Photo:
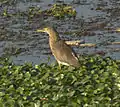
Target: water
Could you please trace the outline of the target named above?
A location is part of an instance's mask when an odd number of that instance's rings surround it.
[[[105,52],[105,56],[110,56],[115,59],[120,59],[120,45],[109,45],[105,43],[112,42],[119,42],[120,40],[119,32],[112,32],[113,29],[118,28],[120,27],[119,25],[120,21],[120,15],[115,11],[113,7],[120,9],[118,5],[114,2],[109,0],[106,2],[101,1],[97,0],[84,0],[80,2],[80,4],[73,3],[72,0],[68,0],[64,3],[70,4],[76,9],[77,13],[77,15],[76,20],[70,19],[61,20],[57,20],[52,18],[49,18],[45,19],[41,17],[37,17],[32,20],[28,20],[27,16],[16,16],[6,18],[1,14],[0,17],[1,22],[0,23],[0,36],[1,34],[0,41],[0,57],[8,51],[9,55],[11,56],[11,60],[12,60],[17,64],[22,64],[25,62],[31,62],[35,64],[43,63],[43,62],[47,63],[48,59],[48,57],[50,57],[50,61],[49,63],[55,62],[55,60],[50,51],[48,41],[48,35],[44,33],[36,33],[37,26],[39,26],[44,22],[42,21],[47,21],[52,23],[57,26],[57,29],[60,34],[60,37],[66,40],[85,40],[86,43],[92,43],[97,45],[97,47],[73,47],[76,52],[78,55],[86,53],[87,54],[93,54],[101,51]],[[8,11],[9,13],[13,13],[22,12],[27,13],[29,7],[37,7],[43,10],[50,8],[51,5],[57,2],[58,1],[52,0],[44,0],[46,1],[38,2],[19,2],[14,6],[12,6],[12,5],[8,7]],[[81,27],[81,18],[83,21],[83,25],[84,29],[91,29],[88,31],[95,34],[93,35],[89,36],[81,35],[83,36],[75,35],[69,35],[64,34],[64,32],[75,31],[80,31]],[[7,6],[1,6],[0,11],[2,13]],[[99,27],[99,23],[106,23],[105,28],[100,26]],[[20,49],[20,54],[15,55],[16,49]],[[112,30],[107,30],[109,28]],[[96,25],[95,27],[93,26]]]

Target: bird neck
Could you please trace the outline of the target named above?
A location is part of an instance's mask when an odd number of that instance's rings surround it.
[[[56,31],[52,31],[54,32],[49,33],[49,37],[50,41],[55,42],[59,41],[60,39],[59,35]]]

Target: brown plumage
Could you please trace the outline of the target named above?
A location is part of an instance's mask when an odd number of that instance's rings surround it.
[[[70,46],[66,44],[64,40],[61,40],[57,32],[54,28],[50,27],[46,27],[41,30],[38,29],[37,32],[45,32],[49,34],[49,42],[52,53],[59,64],[61,64],[69,66],[79,67],[80,65],[80,64],[77,57],[75,53]]]

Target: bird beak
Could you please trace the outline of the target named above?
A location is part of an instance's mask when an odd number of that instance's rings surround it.
[[[39,29],[37,29],[36,32],[45,32],[43,30]]]

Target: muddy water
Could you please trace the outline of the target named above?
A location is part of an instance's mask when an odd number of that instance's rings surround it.
[[[55,60],[50,51],[48,43],[48,35],[43,33],[38,33],[34,31],[44,22],[49,22],[56,26],[61,38],[67,40],[84,40],[86,44],[87,43],[91,43],[96,44],[96,47],[73,47],[76,52],[78,55],[83,54],[98,54],[106,56],[110,56],[115,59],[120,59],[120,44],[111,44],[114,42],[120,42],[120,34],[119,32],[115,32],[115,29],[120,27],[120,2],[115,0],[83,0],[79,2],[79,0],[66,0],[65,3],[72,5],[76,10],[77,11],[77,15],[76,19],[68,19],[68,18],[60,20],[49,17],[50,18],[45,18],[41,16],[33,18],[32,20],[28,19],[28,15],[23,15],[27,13],[29,8],[32,7],[37,7],[43,10],[50,8],[51,5],[59,2],[56,0],[45,0],[40,2],[31,1],[19,1],[13,4],[1,3],[0,4],[0,56],[10,56],[11,60],[12,60],[17,64],[22,64],[25,62],[31,62],[37,64],[44,62],[49,63],[54,63]],[[17,14],[14,16],[4,16],[5,14],[5,10],[7,10],[7,13],[12,14]],[[78,32],[76,33],[72,33],[70,34],[65,32]],[[82,35],[81,35],[80,31],[83,31]],[[48,60],[50,56],[50,60],[48,62]],[[22,16],[21,13],[24,13]],[[85,33],[85,32],[89,32],[90,33]]]

